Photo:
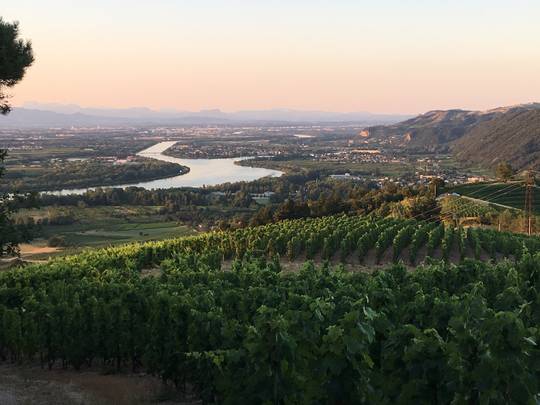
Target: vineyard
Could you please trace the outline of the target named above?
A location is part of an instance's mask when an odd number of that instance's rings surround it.
[[[485,203],[483,204],[479,201],[472,201],[462,197],[457,197],[446,197],[441,200],[441,216],[444,218],[461,218],[474,217],[485,218],[487,217],[497,215],[501,208]]]
[[[464,196],[468,196],[487,201],[491,203],[499,204],[517,209],[523,209],[525,200],[525,188],[522,182],[511,182],[509,183],[492,183],[464,184],[453,187],[447,190]],[[537,216],[540,212],[540,189],[536,185],[533,189],[533,211]]]
[[[435,222],[344,215],[311,219],[285,221],[264,226],[98,250],[0,273],[0,360],[8,362],[39,362],[44,367],[146,371],[207,403],[330,404],[358,403],[375,404],[535,404],[540,387],[540,253],[540,238],[486,230],[450,227]],[[355,262],[375,271],[346,271],[345,264]],[[304,262],[300,271],[283,271],[287,262]]]

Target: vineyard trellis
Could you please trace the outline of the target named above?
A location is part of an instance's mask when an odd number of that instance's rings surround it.
[[[205,403],[434,403],[533,403],[540,388],[540,353],[537,343],[540,338],[540,275],[540,239],[482,229],[461,229],[423,221],[341,215],[332,217],[285,221],[259,227],[92,251],[0,273],[0,360],[12,362],[38,361],[45,367],[98,367],[147,371],[180,388],[190,386]],[[308,255],[327,263],[362,255],[391,253],[392,260],[417,263],[422,249],[438,253],[442,259],[409,271],[398,263],[370,274],[305,263],[300,272],[283,274],[281,256],[294,260]],[[141,270],[159,266],[159,276],[149,277]],[[458,264],[447,263],[454,250],[463,260]],[[490,263],[473,260],[484,256],[498,259]],[[220,271],[224,261],[231,261],[230,270]]]

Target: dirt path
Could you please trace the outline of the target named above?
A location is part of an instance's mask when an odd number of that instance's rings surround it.
[[[83,392],[81,388],[72,383],[61,383],[50,379],[45,376],[40,376],[35,373],[2,366],[0,369],[0,404],[5,405],[33,404],[38,405],[59,404],[57,405],[97,404],[105,403],[100,401],[88,394]]]
[[[105,375],[95,371],[54,370],[50,371],[44,370],[38,367],[9,365],[0,365],[0,405],[7,405],[144,405],[157,403],[166,405],[181,404],[199,404],[195,401],[184,401],[176,398],[173,390],[165,390],[158,379],[144,374],[123,374]]]
[[[60,250],[59,248],[55,247],[41,246],[30,244],[25,243],[19,245],[20,249],[21,256],[23,257],[36,255],[41,254],[49,254],[54,253]]]

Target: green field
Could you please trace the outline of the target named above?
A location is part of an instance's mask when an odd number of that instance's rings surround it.
[[[92,156],[93,151],[88,151],[78,147],[70,147],[67,146],[63,147],[44,147],[40,149],[16,150],[10,150],[6,160],[7,165],[13,165],[19,162],[38,161],[44,160],[48,161],[53,158],[58,158],[83,157]]]
[[[57,226],[49,227],[46,232],[46,235],[59,235],[64,236],[69,245],[80,247],[97,247],[120,244],[138,241],[144,241],[164,239],[173,237],[190,235],[194,233],[187,227],[183,225],[179,225],[175,222],[160,222],[136,223],[111,224],[97,223],[90,225],[77,225]]]
[[[371,175],[375,173],[382,176],[390,176],[395,177],[405,173],[414,171],[414,166],[402,163],[366,163],[348,162],[326,161],[321,161],[302,159],[292,159],[283,161],[261,160],[251,160],[242,162],[242,164],[248,166],[261,167],[283,171],[287,173],[296,173],[299,171],[318,171],[330,174],[340,174],[348,172],[354,175]]]
[[[141,207],[119,206],[115,207],[48,207],[40,209],[22,210],[16,214],[21,217],[30,216],[36,219],[52,216],[68,216],[75,222],[64,225],[49,225],[43,226],[42,237],[35,240],[31,245],[36,246],[46,246],[48,239],[54,236],[60,236],[65,240],[65,244],[57,254],[75,253],[86,248],[92,248],[123,244],[132,242],[158,240],[182,236],[192,235],[196,232],[189,227],[170,220],[159,214],[160,207]],[[23,258],[40,259],[50,257],[51,253],[26,255],[23,250]]]
[[[461,172],[466,172],[472,175],[492,177],[494,173],[492,169],[476,165],[465,164],[457,160],[453,156],[449,155],[439,158],[437,162],[440,168],[445,169],[455,170]],[[417,157],[425,157],[421,155]]]
[[[46,229],[44,238],[39,238],[32,242],[32,246],[39,247],[46,246],[48,237],[54,236],[60,236],[65,239],[67,246],[61,247],[57,252],[45,253],[26,253],[23,248],[22,254],[22,258],[28,260],[43,260],[55,256],[77,253],[88,248],[95,248],[118,245],[134,242],[138,242],[155,241],[165,239],[191,235],[197,232],[186,226],[177,224],[176,222],[157,222],[141,223],[133,222],[135,223],[113,224],[96,223],[92,225],[81,225],[51,226]]]
[[[511,182],[507,183],[482,183],[461,185],[444,190],[447,192],[454,192],[459,194],[465,196],[511,207],[518,209],[523,209],[525,204],[525,187],[523,182]],[[540,189],[535,186],[533,196],[533,209],[536,214],[540,214]]]
[[[178,403],[269,404],[538,404],[540,374],[538,269],[540,265],[540,238],[487,229],[446,226],[442,223],[369,216],[338,216],[282,221],[262,226],[104,249],[0,272],[0,362],[66,371],[70,369],[82,375],[94,370],[107,374],[153,375],[177,391]]]

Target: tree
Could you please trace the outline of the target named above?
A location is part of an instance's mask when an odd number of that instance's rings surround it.
[[[296,203],[293,199],[288,199],[280,206],[279,206],[274,215],[274,220],[278,221],[288,219],[293,219],[309,217],[310,215],[310,210],[308,205],[304,202],[300,202]]]
[[[18,254],[18,244],[21,240],[20,230],[10,216],[13,210],[14,201],[12,196],[7,195],[0,195],[0,257],[9,254]],[[2,164],[6,155],[6,151],[0,150],[0,180],[4,170]]]
[[[512,178],[514,174],[514,170],[511,165],[507,162],[500,162],[496,168],[496,174],[499,179],[505,182],[506,182]]]
[[[258,210],[258,212],[251,218],[250,225],[251,226],[257,226],[267,224],[272,222],[273,220],[273,213],[271,208],[267,206],[265,206]]]
[[[436,198],[439,191],[445,186],[445,182],[444,179],[440,178],[436,177],[438,178],[433,178],[430,183],[430,188],[432,191],[435,198]]]
[[[4,93],[4,88],[11,88],[23,78],[27,68],[31,65],[34,60],[31,43],[23,40],[19,38],[19,32],[18,23],[6,23],[0,16],[0,114],[5,115],[12,109],[7,100],[10,96]],[[0,256],[7,254],[12,254],[18,252],[17,244],[20,240],[20,236],[14,223],[9,216],[12,210],[12,197],[5,195],[0,195]],[[3,163],[6,155],[6,151],[0,149],[0,180],[4,172]]]
[[[4,88],[11,88],[23,78],[27,68],[33,63],[34,59],[31,43],[19,38],[19,27],[17,22],[13,23],[5,22],[0,16],[0,114],[4,115],[10,112],[11,107],[8,101],[9,95],[4,92]]]
[[[250,206],[254,201],[249,192],[244,191],[240,191],[236,193],[232,202],[232,206],[234,207],[241,208],[246,208]]]

